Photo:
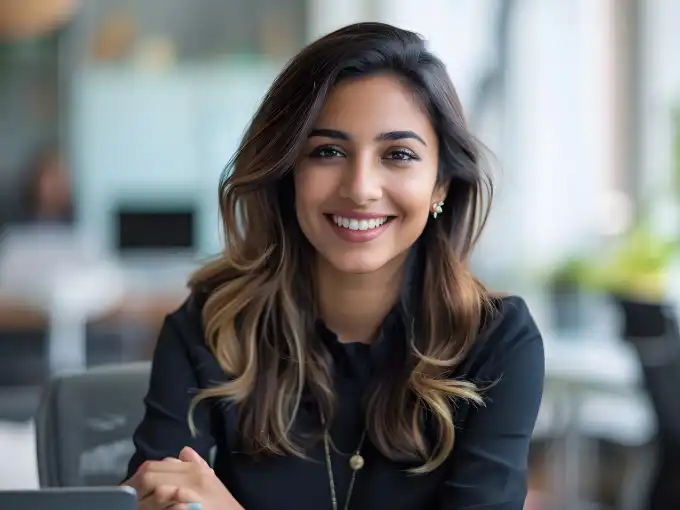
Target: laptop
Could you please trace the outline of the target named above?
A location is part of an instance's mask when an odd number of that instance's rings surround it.
[[[83,488],[51,488],[36,490],[0,490],[0,509],[7,510],[137,510],[137,500],[134,488],[122,487]]]

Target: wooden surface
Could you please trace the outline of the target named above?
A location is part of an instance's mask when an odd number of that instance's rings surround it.
[[[47,323],[46,315],[40,311],[19,300],[15,299],[10,296],[5,296],[0,294],[0,330],[10,330],[14,331],[19,330],[42,329],[46,327]]]
[[[165,316],[178,308],[186,297],[186,294],[177,293],[172,295],[163,295],[129,296],[124,299],[107,313],[93,322],[98,323],[128,322],[147,323],[151,325],[160,324]],[[44,312],[33,307],[28,304],[10,296],[0,294],[0,330],[9,330],[13,331],[45,329],[48,324],[47,317]]]

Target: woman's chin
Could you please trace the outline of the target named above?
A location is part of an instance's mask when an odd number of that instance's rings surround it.
[[[340,257],[337,256],[326,258],[330,264],[337,272],[354,275],[365,274],[369,274],[378,271],[386,265],[388,261],[382,259],[375,256],[365,256],[361,257],[355,255]]]

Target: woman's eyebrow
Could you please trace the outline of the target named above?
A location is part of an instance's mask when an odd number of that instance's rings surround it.
[[[407,139],[413,139],[418,141],[427,147],[427,145],[423,138],[414,132],[409,130],[400,130],[381,133],[375,137],[375,141],[382,141],[386,140],[393,141]],[[334,129],[322,128],[315,128],[309,133],[309,138],[316,137],[322,137],[348,141],[352,138],[347,132]]]

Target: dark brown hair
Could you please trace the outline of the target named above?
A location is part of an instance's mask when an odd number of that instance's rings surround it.
[[[199,270],[190,281],[191,290],[208,294],[203,311],[206,340],[224,370],[233,377],[228,383],[202,391],[193,404],[207,398],[221,398],[237,405],[244,449],[248,452],[303,455],[304,447],[292,429],[304,391],[312,396],[322,414],[332,420],[335,399],[332,381],[332,360],[314,330],[317,314],[309,260],[316,255],[299,228],[294,209],[293,165],[332,87],[340,81],[377,73],[391,73],[408,84],[427,111],[440,141],[438,183],[450,183],[442,217],[428,223],[418,243],[424,256],[417,292],[419,297],[404,338],[402,366],[390,370],[390,377],[380,381],[366,400],[367,429],[374,445],[390,459],[419,463],[413,472],[429,472],[441,464],[452,450],[455,438],[451,401],[460,398],[482,403],[479,390],[473,383],[449,377],[478,336],[489,300],[486,290],[468,269],[469,255],[488,213],[492,188],[480,162],[480,152],[464,121],[461,104],[441,61],[426,49],[423,39],[415,33],[380,23],[360,23],[337,30],[303,49],[282,71],[264,98],[222,180],[219,197],[227,248],[219,258]],[[437,436],[425,434],[425,417]]]

